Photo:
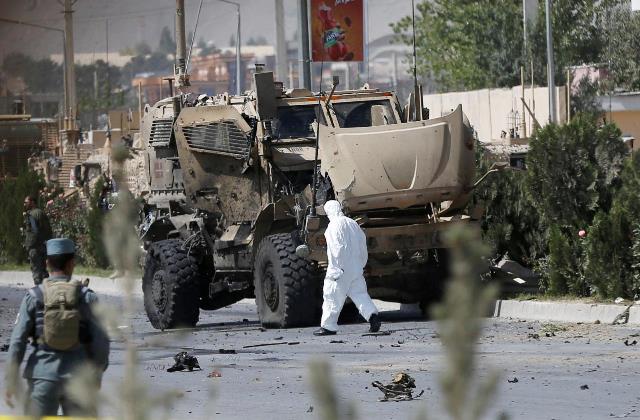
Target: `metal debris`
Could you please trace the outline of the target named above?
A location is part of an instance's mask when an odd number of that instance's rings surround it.
[[[519,381],[517,377],[513,377],[513,379],[508,379],[507,381],[510,383],[518,383]]]
[[[634,304],[636,302],[632,302],[631,304],[627,306],[625,310],[623,312],[616,316],[611,325],[624,324],[628,323],[630,313],[630,309]]]
[[[411,376],[403,372],[395,374],[390,384],[384,385],[378,381],[372,382],[372,386],[377,388],[385,395],[378,400],[382,402],[389,401],[407,401],[419,398],[423,395],[424,390],[420,391],[420,393],[413,397],[413,392],[415,388],[415,380]]]
[[[167,372],[173,372],[187,370],[191,372],[195,369],[201,370],[200,366],[196,357],[192,355],[185,351],[175,354],[174,358],[175,364],[171,367],[167,369]]]
[[[390,330],[384,330],[386,331],[382,331],[373,333],[367,333],[361,335],[363,336],[386,336],[391,335],[392,331]]]

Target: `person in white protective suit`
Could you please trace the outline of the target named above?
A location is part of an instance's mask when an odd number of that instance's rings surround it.
[[[336,334],[338,328],[337,321],[346,299],[350,298],[356,306],[360,313],[370,324],[370,331],[375,332],[379,331],[381,324],[376,307],[369,295],[363,273],[368,257],[365,234],[357,223],[343,214],[340,203],[334,200],[330,200],[323,206],[330,222],[324,234],[326,239],[327,246],[328,264],[326,275],[324,281],[321,326],[314,334],[319,336]]]

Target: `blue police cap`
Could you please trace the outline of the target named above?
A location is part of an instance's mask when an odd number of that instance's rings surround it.
[[[47,256],[50,256],[66,254],[75,254],[75,245],[73,241],[69,239],[65,238],[57,238],[46,241]]]

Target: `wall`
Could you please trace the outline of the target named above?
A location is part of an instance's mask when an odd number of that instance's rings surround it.
[[[522,112],[521,91],[521,86],[517,86],[510,89],[486,89],[471,91],[424,95],[424,105],[430,109],[430,117],[437,117],[447,114],[461,104],[464,111],[477,133],[480,140],[486,142],[500,139],[502,131],[509,133],[509,128],[514,128],[523,137],[524,133],[520,126],[520,121]],[[543,126],[549,121],[547,87],[537,87],[532,90],[528,86],[525,90],[525,101],[535,116],[538,122]],[[556,87],[557,121],[566,122],[566,87]],[[533,121],[529,113],[525,111],[525,122],[528,135],[530,135]]]
[[[611,119],[620,129],[623,135],[629,135],[635,138],[633,145],[633,150],[640,150],[640,109],[635,111],[620,111],[611,113]],[[606,113],[607,117],[610,114]]]

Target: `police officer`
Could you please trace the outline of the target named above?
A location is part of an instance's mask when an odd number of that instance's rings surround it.
[[[46,269],[46,253],[45,242],[51,238],[52,233],[48,217],[42,210],[36,207],[35,199],[31,196],[27,196],[24,201],[25,216],[24,237],[25,241],[24,246],[28,253],[34,284],[40,284],[45,277],[46,279],[49,275]]]
[[[79,367],[91,366],[95,375],[95,385],[99,386],[103,372],[108,367],[109,338],[96,319],[92,308],[98,299],[94,292],[71,279],[75,263],[75,244],[68,238],[51,239],[46,243],[47,261],[51,276],[42,284],[30,289],[22,301],[11,337],[7,360],[5,401],[12,408],[19,382],[19,367],[24,357],[29,338],[34,348],[29,356],[23,375],[28,384],[28,394],[26,398],[25,413],[34,416],[56,416],[61,405],[64,415],[96,416],[95,410],[80,406],[68,397],[66,387]],[[64,311],[64,316],[57,317],[55,303],[63,299],[60,295],[64,295],[64,301],[60,308]],[[75,310],[79,322],[69,324],[69,312]]]

